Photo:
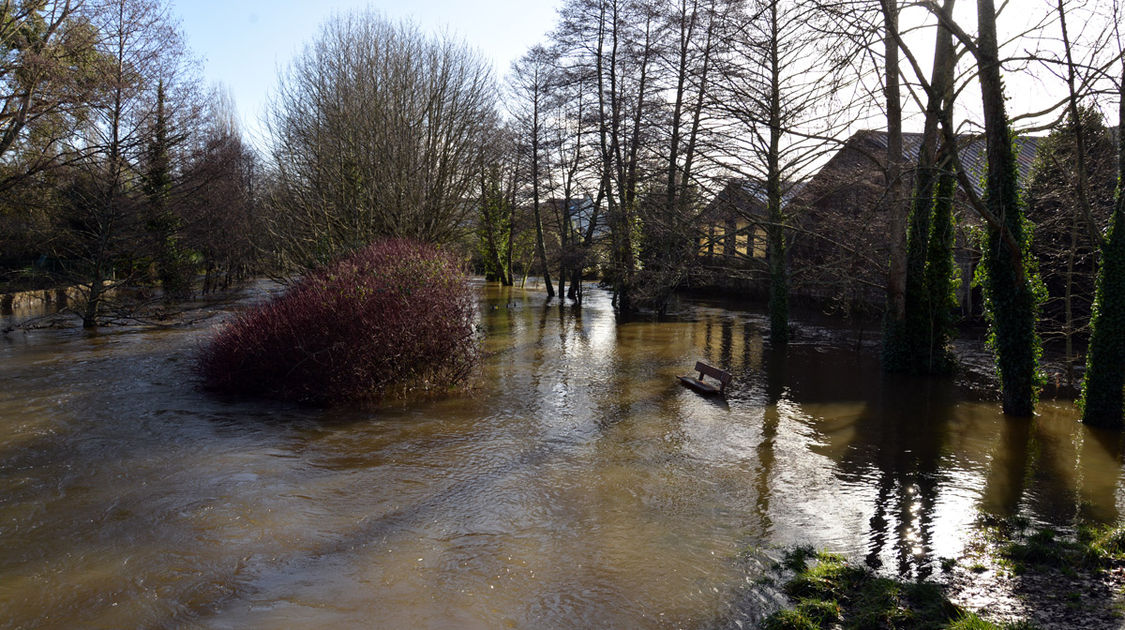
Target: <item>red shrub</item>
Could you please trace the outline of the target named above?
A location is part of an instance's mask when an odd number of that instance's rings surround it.
[[[378,399],[393,389],[452,386],[467,376],[479,356],[474,331],[475,299],[462,266],[452,257],[431,246],[401,239],[379,241],[324,269],[313,271],[278,298],[245,312],[223,327],[201,354],[199,365],[207,387],[221,392],[258,395],[321,404],[347,400]]]

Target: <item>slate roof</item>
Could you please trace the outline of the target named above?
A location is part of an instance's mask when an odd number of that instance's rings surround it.
[[[987,168],[986,139],[981,135],[958,135],[959,157],[977,194],[983,194],[982,185],[986,178]],[[1026,181],[1030,174],[1036,157],[1039,144],[1045,138],[1041,136],[1017,136],[1013,143],[1017,151],[1018,176],[1021,181]],[[903,154],[907,168],[917,163],[922,140],[922,133],[903,132]],[[888,133],[884,131],[865,130],[859,132],[848,141],[849,145],[856,138],[863,137],[883,152],[878,158],[884,159],[887,145]]]
[[[730,180],[712,199],[702,213],[710,219],[722,219],[740,217],[746,218],[756,214],[763,217],[766,215],[767,195],[765,182],[750,178],[738,178]],[[783,182],[782,181],[782,205],[786,205],[803,190],[807,182]]]
[[[746,178],[734,181],[746,195],[765,206],[768,202],[765,182],[755,179]],[[782,194],[782,204],[786,205],[802,191],[807,182],[802,181],[794,183],[786,182],[781,182]]]

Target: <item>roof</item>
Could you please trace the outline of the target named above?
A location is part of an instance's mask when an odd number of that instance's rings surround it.
[[[975,134],[962,134],[957,137],[960,160],[976,193],[983,194],[983,186],[987,173],[987,144],[984,136]],[[1045,138],[1041,136],[1025,136],[1016,136],[1013,142],[1016,153],[1019,180],[1024,181],[1029,177],[1035,161],[1039,144]],[[885,159],[888,137],[888,131],[863,130],[850,137],[842,151],[855,142],[864,142],[879,151],[867,152],[881,161]],[[923,133],[904,132],[902,136],[903,154],[904,162],[917,164]]]
[[[716,194],[704,210],[703,214],[715,214],[719,218],[732,218],[737,215],[745,218],[755,214],[765,217],[768,204],[766,186],[764,182],[755,178],[736,178],[728,181],[725,187]],[[803,190],[807,182],[803,181],[795,182],[782,181],[781,185],[782,191],[782,204],[786,205]]]
[[[768,204],[768,197],[765,183],[756,178],[743,178],[731,182],[740,187],[742,192],[754,200],[764,205]],[[807,182],[802,181],[794,182],[781,181],[782,197],[782,205],[786,204],[800,193],[803,189]]]

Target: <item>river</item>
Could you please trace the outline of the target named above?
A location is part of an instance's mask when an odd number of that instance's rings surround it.
[[[962,382],[883,377],[872,351],[857,352],[844,331],[799,322],[794,344],[779,352],[763,341],[766,317],[713,302],[689,302],[681,315],[662,321],[617,322],[606,293],[591,289],[583,308],[544,306],[542,292],[487,286],[480,288],[486,356],[474,389],[461,395],[365,409],[314,409],[261,401],[220,398],[199,390],[192,357],[217,320],[180,329],[114,328],[93,335],[74,330],[14,331],[0,340],[0,626],[16,628],[369,628],[701,628],[752,623],[777,595],[758,579],[786,545],[808,544],[837,551],[889,573],[922,577],[966,549],[981,513],[1067,526],[1077,517],[1116,522],[1125,506],[1121,435],[1092,431],[1077,423],[1073,402],[1042,401],[1035,419],[1005,418],[992,396]],[[700,359],[735,373],[726,402],[704,399],[676,382]]]

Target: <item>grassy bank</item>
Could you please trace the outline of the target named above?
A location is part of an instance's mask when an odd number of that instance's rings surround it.
[[[767,630],[804,630],[825,628],[876,629],[1028,630],[1051,627],[1095,628],[1104,626],[1106,615],[1117,616],[1121,613],[1106,601],[1102,611],[1082,604],[1081,592],[1096,586],[1107,592],[1121,594],[1121,568],[1125,566],[1125,526],[1081,526],[1069,534],[1043,528],[1033,528],[1017,519],[1009,521],[985,523],[980,543],[968,558],[942,560],[942,571],[949,579],[938,581],[905,581],[879,575],[838,555],[800,548],[788,551],[776,570],[791,576],[783,585],[792,607],[772,614],[761,626]],[[1014,591],[1036,611],[1036,620],[991,621],[955,602],[960,585],[984,581]]]

